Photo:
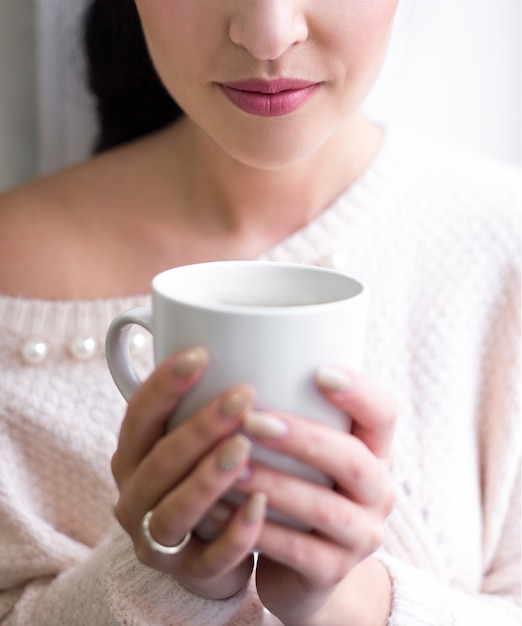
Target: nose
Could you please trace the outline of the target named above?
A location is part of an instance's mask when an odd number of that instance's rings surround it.
[[[256,59],[265,61],[278,59],[284,52],[295,44],[305,41],[308,36],[308,27],[305,15],[297,7],[299,2],[291,0],[238,0],[229,24],[229,37],[233,43],[246,49]]]

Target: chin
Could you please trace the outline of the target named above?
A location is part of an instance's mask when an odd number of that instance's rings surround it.
[[[324,132],[312,137],[304,128],[296,135],[282,136],[272,137],[265,132],[261,139],[256,140],[246,137],[244,141],[230,145],[221,144],[221,148],[227,152],[230,157],[246,166],[258,169],[275,171],[284,169],[303,162],[321,148],[327,141],[334,131]]]

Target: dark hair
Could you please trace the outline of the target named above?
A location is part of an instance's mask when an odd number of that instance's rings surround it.
[[[100,152],[162,128],[182,115],[182,111],[166,90],[156,72],[150,58],[134,0],[92,0],[85,17],[84,39],[87,62],[87,73],[88,85],[96,99],[100,130],[94,150]]]

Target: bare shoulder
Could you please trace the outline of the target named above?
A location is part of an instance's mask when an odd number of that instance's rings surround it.
[[[97,242],[92,226],[96,221],[96,212],[103,214],[103,208],[97,200],[105,196],[103,168],[94,162],[88,162],[46,178],[40,179],[9,190],[0,195],[0,293],[16,296],[49,299],[63,299],[89,297],[93,296],[85,290],[85,274],[89,272],[89,259],[95,258],[96,248],[102,245],[102,241]]]
[[[35,181],[7,191],[0,196],[0,292],[15,295],[40,297],[47,293],[48,267],[52,262],[50,255],[55,257],[63,229],[57,214],[57,199],[53,197],[48,181]]]
[[[95,299],[148,293],[153,275],[169,266],[206,259],[215,238],[212,231],[199,247],[193,245],[197,240],[188,222],[184,196],[178,189],[185,176],[178,176],[186,159],[182,150],[173,160],[169,134],[165,131],[127,144],[49,177],[34,181],[0,194],[0,293],[29,298],[56,299]],[[213,255],[221,255],[222,251],[211,250]]]

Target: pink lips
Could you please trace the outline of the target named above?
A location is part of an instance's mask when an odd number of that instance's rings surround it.
[[[252,80],[238,82],[220,83],[220,87],[227,98],[242,111],[254,115],[264,117],[270,117],[286,115],[296,110],[308,101],[319,87],[319,83],[292,79],[281,79],[273,81]]]

